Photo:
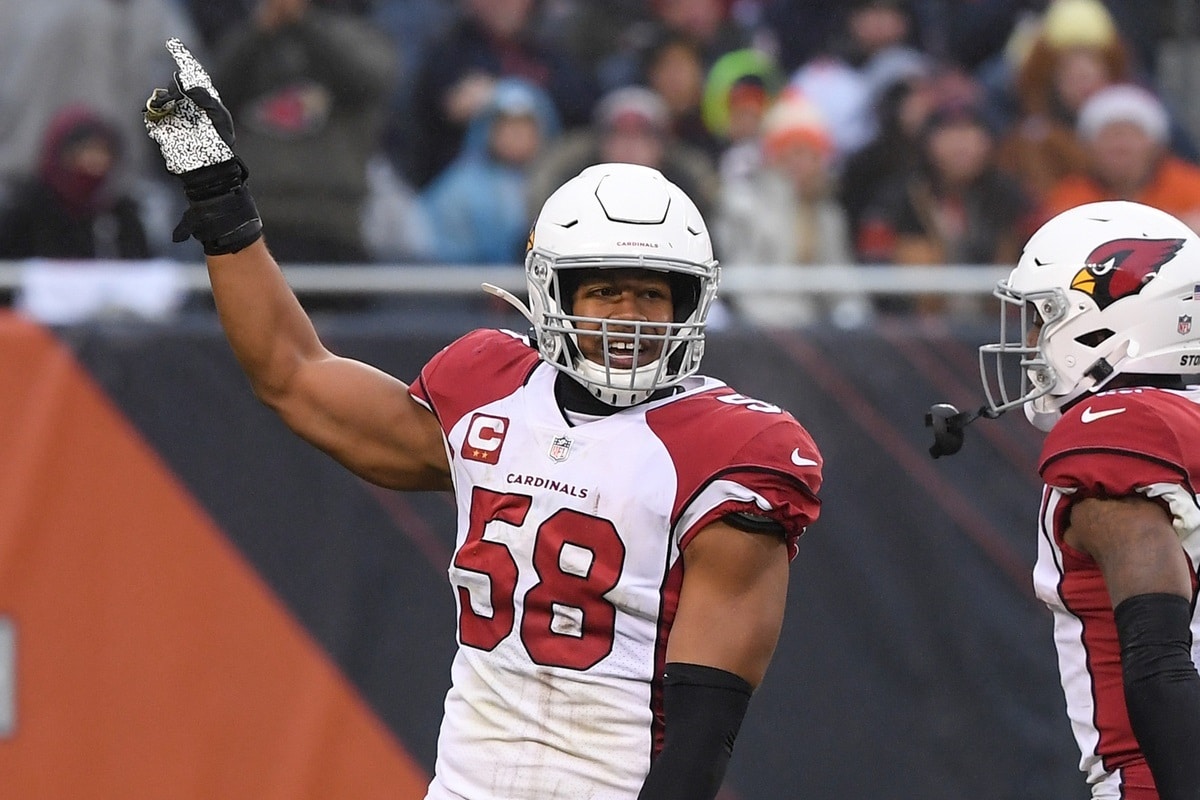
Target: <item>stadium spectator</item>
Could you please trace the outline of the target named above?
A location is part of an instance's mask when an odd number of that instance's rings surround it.
[[[91,110],[81,106],[70,106],[60,111],[51,122],[44,141],[37,174],[16,183],[0,206],[0,258],[15,259],[38,257],[57,259],[144,259],[150,255],[146,232],[141,221],[137,199],[119,192],[111,180],[125,148],[118,130]]]
[[[852,262],[846,217],[833,192],[828,166],[833,142],[815,104],[790,90],[781,95],[764,117],[761,146],[764,152],[761,166],[750,175],[724,183],[714,229],[723,262],[731,272],[817,265],[844,265]],[[864,322],[869,308],[864,297],[850,296],[835,298],[832,304],[818,303],[813,297],[769,289],[739,293],[735,306],[742,316],[764,326],[785,327],[809,325],[832,309],[834,322],[846,328]]]
[[[486,105],[498,77],[521,77],[548,92],[565,126],[586,124],[597,96],[590,76],[575,65],[565,52],[539,43],[534,37],[534,0],[462,0],[462,17],[445,35],[429,44],[423,63],[419,66],[412,92],[412,103],[398,123],[398,131],[389,139],[390,155],[413,184],[421,189],[459,154],[469,121]]]
[[[906,77],[902,76],[883,90],[875,105],[875,115],[878,122],[878,131],[868,143],[846,159],[841,171],[839,183],[839,199],[847,215],[852,238],[857,253],[864,215],[888,187],[901,180],[917,166],[920,134],[930,114],[941,98],[956,93],[955,86],[962,83],[959,72],[936,76],[930,74],[916,73]]]
[[[173,0],[57,0],[51,4],[21,0],[0,0],[0,124],[0,176],[11,179],[31,176],[37,171],[42,143],[51,118],[65,105],[81,103],[102,111],[129,147],[119,168],[129,176],[144,180],[162,178],[162,169],[151,148],[146,147],[144,131],[136,110],[145,104],[141,84],[145,79],[169,80],[173,67],[161,44],[169,35],[195,38],[190,21]]]
[[[279,257],[294,262],[365,262],[370,256],[362,237],[362,212],[367,193],[367,163],[379,146],[385,100],[395,77],[395,58],[387,38],[359,15],[307,0],[260,0],[251,26],[235,28],[222,43],[212,71],[221,85],[222,99],[239,121],[239,152],[252,174],[260,211],[272,227],[271,247]]]
[[[1001,143],[998,159],[1002,169],[1017,176],[1035,201],[1042,202],[1048,189],[1066,176],[1084,170],[1087,159],[1084,146],[1077,136],[1076,123],[1083,104],[1101,88],[1119,83],[1140,83],[1142,73],[1125,39],[1106,6],[1098,0],[1052,0],[1028,44],[1014,46],[1012,59],[1019,65],[1010,82],[1018,115]],[[1179,154],[1195,161],[1197,150],[1192,137],[1176,119],[1169,119],[1169,145]]]
[[[1079,115],[1078,130],[1087,152],[1087,171],[1065,177],[1049,191],[1041,215],[1045,219],[1074,206],[1093,201],[1119,199],[1136,201],[1165,211],[1179,218],[1195,230],[1200,231],[1200,168],[1172,154],[1168,148],[1169,118],[1161,102],[1149,91],[1133,85],[1117,85],[1100,90],[1085,103]]]
[[[713,210],[719,190],[719,179],[707,154],[688,145],[674,140],[669,131],[669,113],[663,100],[652,90],[639,86],[629,86],[608,92],[598,105],[592,127],[564,135],[536,164],[530,179],[530,208],[537,208],[563,182],[587,166],[600,163],[632,163],[656,168],[688,194],[705,215]]]
[[[917,167],[882,192],[879,202],[864,217],[859,252],[866,261],[916,265],[959,264],[1002,264],[1015,262],[1032,220],[1032,206],[1016,181],[998,171],[994,159],[995,141],[988,121],[976,104],[953,99],[934,108],[920,135]],[[914,306],[921,311],[938,311],[947,307],[935,297],[921,297]]]
[[[720,150],[720,142],[704,124],[701,111],[704,84],[707,68],[700,49],[692,39],[682,34],[667,31],[647,49],[643,59],[641,83],[658,93],[668,109],[670,131],[675,140],[692,145],[706,152],[715,160]]]
[[[792,74],[789,85],[803,93],[817,104],[830,127],[834,145],[834,168],[839,171],[844,160],[871,140],[877,134],[878,122],[875,116],[875,104],[887,86],[901,76],[923,67],[927,57],[913,45],[913,23],[910,4],[901,0],[857,0],[851,6],[846,19],[844,36],[823,53],[807,62]]]
[[[778,93],[782,82],[782,76],[773,58],[760,50],[746,48],[732,51],[718,59],[706,77],[702,105],[702,118],[706,127],[722,146],[717,159],[718,172],[722,181],[745,177],[760,166],[762,149],[759,137],[763,117]]]
[[[505,78],[498,80],[491,101],[470,125],[462,153],[427,188],[421,197],[432,227],[433,258],[448,263],[519,263],[523,258],[532,216],[527,205],[528,174],[533,162],[558,133],[559,121],[549,97],[537,87],[519,79]]]
[[[1090,96],[1105,86],[1133,79],[1131,56],[1100,0],[1053,0],[1022,57],[1010,83],[1019,115],[999,145],[998,162],[1005,171],[1016,176],[1036,203],[1044,200],[1046,192],[1064,176],[1084,170],[1087,154],[1074,129],[1079,110]]]

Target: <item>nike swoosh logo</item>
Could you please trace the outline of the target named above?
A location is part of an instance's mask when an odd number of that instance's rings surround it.
[[[791,461],[797,466],[803,467],[806,466],[818,466],[818,462],[801,456],[798,447],[791,452]]]
[[[1082,413],[1080,418],[1083,423],[1089,423],[1103,418],[1112,416],[1126,412],[1126,408],[1118,408],[1095,412],[1094,413],[1089,405]]]

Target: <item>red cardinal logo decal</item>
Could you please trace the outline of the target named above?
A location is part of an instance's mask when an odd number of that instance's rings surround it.
[[[1174,257],[1184,243],[1185,239],[1144,239],[1126,238],[1108,242],[1097,247],[1086,259],[1086,266],[1073,277],[1070,288],[1081,291],[1091,296],[1101,310],[1124,297],[1137,294],[1158,273],[1159,269]]]

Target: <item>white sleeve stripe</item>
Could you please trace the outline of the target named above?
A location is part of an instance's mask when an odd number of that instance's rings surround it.
[[[1150,499],[1161,498],[1166,502],[1172,514],[1174,528],[1182,540],[1200,528],[1200,509],[1197,505],[1197,499],[1183,487],[1177,484],[1165,483],[1158,483],[1138,488],[1137,491]]]
[[[727,480],[717,480],[705,487],[692,501],[680,516],[673,531],[674,542],[678,545],[679,541],[698,521],[715,508],[722,504],[730,501],[746,503],[752,502],[765,513],[773,508],[763,496],[736,482]]]

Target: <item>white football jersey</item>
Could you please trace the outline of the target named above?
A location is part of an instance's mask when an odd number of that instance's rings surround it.
[[[807,432],[781,408],[742,396],[718,381],[695,377],[677,394],[572,426],[554,399],[557,372],[521,336],[494,330],[469,333],[434,356],[409,391],[439,418],[450,457],[457,502],[457,541],[449,576],[457,600],[459,649],[454,659],[429,800],[634,800],[662,739],[661,675],[682,577],[681,553],[698,530],[734,511],[767,516],[782,525],[794,555],[795,540],[818,515],[821,457]]]

